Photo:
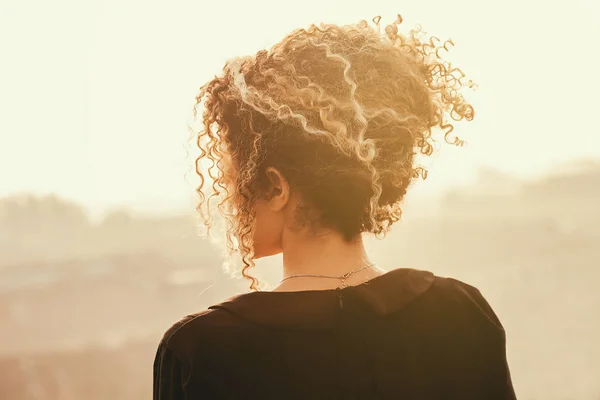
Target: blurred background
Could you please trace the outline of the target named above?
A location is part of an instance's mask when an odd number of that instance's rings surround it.
[[[269,47],[295,28],[318,22],[351,23],[381,15],[387,24],[401,12],[407,29],[421,23],[425,32],[456,44],[447,57],[479,85],[478,91],[465,93],[477,109],[475,121],[455,126],[466,147],[440,146],[438,153],[422,162],[429,170],[429,179],[415,184],[406,201],[404,218],[384,241],[368,240],[371,257],[384,268],[413,267],[460,279],[478,287],[497,312],[507,331],[508,358],[519,399],[600,399],[600,268],[600,133],[596,120],[600,82],[595,76],[598,38],[598,2],[587,0],[477,2],[465,0],[404,3],[376,0],[362,3],[308,0],[295,4],[263,0],[219,2],[180,0],[153,2],[134,0],[0,1],[0,400],[141,399],[152,397],[152,362],[161,336],[175,320],[246,290],[247,284],[222,272],[219,251],[198,236],[193,212],[195,177],[191,170],[194,153],[187,128],[198,87],[218,73],[227,58]],[[275,285],[278,280],[280,260],[276,257],[258,263],[256,276]]]

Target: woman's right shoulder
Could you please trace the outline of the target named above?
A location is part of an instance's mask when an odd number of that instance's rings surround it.
[[[496,313],[488,301],[488,300],[477,287],[458,279],[450,277],[441,277],[436,275],[432,286],[430,290],[430,297],[434,298],[435,307],[451,315],[454,315],[456,319],[465,319],[471,322],[476,322],[476,325],[484,326],[491,330],[504,333],[504,329]]]

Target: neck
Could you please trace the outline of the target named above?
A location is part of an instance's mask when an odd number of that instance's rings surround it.
[[[283,241],[283,278],[298,274],[313,274],[339,276],[362,267],[369,261],[367,257],[363,242],[360,236],[352,242],[345,242],[340,234],[334,233],[328,233],[317,236],[306,236],[289,238]],[[280,288],[284,286],[298,290],[305,289],[316,289],[334,287],[338,286],[340,282],[334,279],[312,278],[297,277],[299,278],[290,279],[281,284]],[[369,277],[373,274],[368,268],[356,274],[356,279],[362,276]]]

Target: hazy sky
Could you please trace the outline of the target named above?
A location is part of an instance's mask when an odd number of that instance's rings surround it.
[[[427,33],[456,42],[450,58],[480,85],[470,97],[476,108],[476,120],[456,127],[470,145],[460,150],[445,145],[433,161],[430,177],[421,188],[435,192],[446,185],[470,179],[478,165],[487,165],[522,176],[537,174],[566,160],[582,157],[600,157],[600,130],[597,125],[600,85],[596,71],[598,67],[598,5],[596,0],[518,1],[437,0],[405,2],[373,0],[363,2],[310,0],[295,2],[257,0],[211,1],[88,0],[20,1],[0,0],[0,139],[0,196],[17,192],[56,193],[96,208],[125,204],[148,209],[181,206],[194,196],[183,176],[189,166],[184,147],[194,98],[200,85],[219,72],[226,59],[239,54],[249,54],[273,44],[292,29],[319,22],[352,23],[382,14],[382,22],[391,22],[398,12],[404,16],[406,29],[420,22]]]

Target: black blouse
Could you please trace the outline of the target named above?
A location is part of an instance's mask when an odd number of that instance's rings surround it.
[[[410,269],[395,269],[373,279],[367,283],[338,290],[316,290],[296,292],[255,292],[239,295],[199,313],[185,317],[168,329],[159,345],[154,364],[154,400],[210,399],[515,399],[506,357],[505,332],[496,315],[477,289],[455,279],[438,277],[429,272]]]

